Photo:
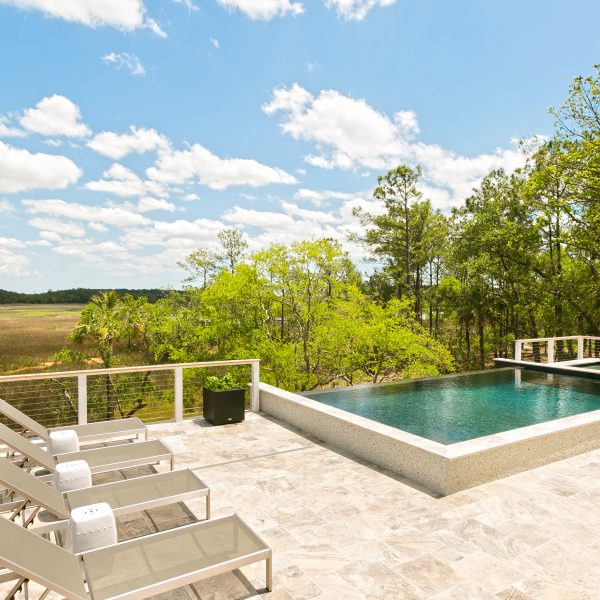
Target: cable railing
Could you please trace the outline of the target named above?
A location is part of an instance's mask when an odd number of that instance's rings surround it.
[[[259,359],[246,359],[187,363],[123,367],[74,371],[0,376],[0,397],[24,412],[47,427],[60,426],[131,417],[135,416],[146,422],[177,421],[202,415],[204,381],[208,375],[222,375],[229,370],[246,390],[246,408],[257,412],[259,404]]]
[[[536,338],[515,340],[515,348],[514,359],[520,361],[550,364],[551,363],[571,361],[582,361],[586,359],[600,358],[600,337],[592,336],[562,336],[558,337]]]

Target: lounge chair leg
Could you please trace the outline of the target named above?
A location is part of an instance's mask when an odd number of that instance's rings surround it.
[[[148,441],[149,437],[149,431],[147,428],[145,431],[145,440]]]
[[[207,520],[210,519],[211,506],[210,497],[210,488],[206,496],[206,518]]]
[[[170,462],[170,470],[173,471],[174,469],[174,455],[172,455]]]
[[[26,578],[20,578],[10,591],[8,593],[5,597],[5,600],[12,600],[21,589],[24,585],[27,580]]]
[[[273,588],[272,573],[272,556],[270,556],[270,557],[266,559],[266,587],[267,591],[271,592]]]

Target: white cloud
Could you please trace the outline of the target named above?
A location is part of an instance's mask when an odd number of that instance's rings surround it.
[[[7,214],[13,211],[14,210],[12,204],[7,200],[0,200],[0,214]]]
[[[262,107],[267,114],[282,112],[284,116],[281,125],[282,130],[295,138],[316,142],[320,154],[306,157],[307,162],[316,166],[330,169],[336,167],[348,169],[361,165],[382,170],[391,156],[398,156],[406,153],[407,149],[406,143],[399,136],[399,128],[387,116],[374,110],[364,99],[355,99],[345,96],[334,90],[324,90],[316,98],[298,84],[294,84],[290,89],[279,88],[274,91],[272,100]]]
[[[82,237],[85,235],[85,228],[76,223],[50,218],[37,217],[27,221],[31,226],[44,231],[56,233],[61,236]]]
[[[166,38],[167,34],[163,31],[159,25],[153,18],[147,17],[144,26],[152,31],[156,35],[162,38]]]
[[[217,39],[213,37],[209,37],[209,40],[215,49],[219,49],[220,47],[220,43]]]
[[[36,189],[62,189],[76,182],[80,177],[82,173],[81,169],[67,157],[42,153],[31,153],[24,149],[17,149],[0,141],[0,192],[13,193]]]
[[[160,29],[154,20],[146,16],[143,0],[0,0],[0,4],[8,5],[27,10],[38,10],[51,17],[58,18],[92,27],[107,26],[126,31],[131,31],[138,28],[148,28],[158,35],[164,37],[164,33]]]
[[[197,194],[193,193],[191,193],[184,196],[183,195],[183,200],[187,202],[191,202],[195,201],[200,200],[200,198]]]
[[[49,138],[49,139],[42,140],[44,144],[49,146],[52,147],[57,148],[63,145],[63,141],[61,140]]]
[[[410,139],[420,132],[417,116],[415,112],[411,110],[399,111],[394,116],[394,121],[398,127],[400,133],[405,137]]]
[[[325,190],[318,191],[304,188],[302,188],[294,194],[294,199],[299,200],[308,200],[316,206],[321,206],[326,201],[331,199],[340,200],[348,200],[357,196],[354,194],[350,194],[350,193]]]
[[[107,64],[113,66],[117,69],[122,69],[126,70],[133,75],[145,75],[146,71],[142,63],[136,55],[124,52],[125,53],[118,53],[112,52],[102,56],[101,60]]]
[[[286,214],[300,218],[304,220],[310,220],[322,223],[335,223],[339,220],[331,213],[323,211],[306,210],[299,207],[295,204],[288,202],[282,202],[281,206]]]
[[[137,128],[132,125],[129,129],[130,133],[120,134],[108,131],[102,132],[94,136],[92,140],[88,143],[88,147],[101,154],[116,160],[119,160],[131,153],[142,153],[150,151],[167,151],[170,147],[169,140],[163,135],[153,129]]]
[[[377,6],[386,7],[394,4],[396,0],[325,0],[325,3],[328,8],[334,8],[340,18],[347,20],[352,20],[359,21],[363,20],[370,11]]]
[[[88,223],[89,228],[100,233],[104,233],[110,230],[108,227],[101,223],[93,222],[89,222],[91,223]]]
[[[258,20],[269,21],[276,17],[280,17],[289,15],[296,16],[302,14],[304,10],[303,4],[299,2],[290,2],[290,0],[218,0],[220,5],[232,11],[239,10],[252,20]]]
[[[135,208],[135,211],[141,213],[149,212],[158,210],[161,211],[174,212],[176,209],[176,205],[166,200],[162,199],[158,199],[151,197],[144,197],[140,198]]]
[[[316,97],[296,83],[290,88],[275,88],[271,101],[262,107],[267,114],[282,113],[281,129],[296,139],[314,142],[316,153],[304,157],[307,163],[326,169],[338,168],[358,170],[362,168],[384,171],[401,163],[423,165],[425,177],[424,185],[431,192],[433,203],[440,207],[446,207],[460,203],[492,168],[503,168],[510,172],[524,163],[525,155],[519,148],[513,147],[471,157],[462,156],[434,144],[426,144],[415,139],[419,131],[417,116],[413,111],[399,111],[391,118],[377,111],[363,99],[356,99],[345,96],[334,90],[324,90]]]
[[[174,0],[172,1],[176,4],[180,4],[184,5],[187,9],[189,13],[194,12],[199,10],[199,7],[192,2],[192,0]]]
[[[263,211],[243,208],[239,206],[235,206],[227,211],[223,216],[224,219],[240,227],[247,226],[261,228],[266,228],[291,229],[295,227],[296,223],[292,216],[280,212],[268,211]]]
[[[283,212],[248,209],[238,206],[233,207],[225,212],[223,219],[238,227],[251,227],[261,230],[258,234],[248,240],[252,248],[257,249],[267,246],[272,242],[288,243],[314,238],[327,237],[345,241],[345,235],[340,225],[339,220],[334,214],[322,211],[305,211],[290,203],[282,203]]]
[[[29,200],[22,201],[29,213],[46,215],[58,218],[65,218],[73,220],[81,220],[85,222],[92,222],[119,227],[129,227],[150,224],[151,220],[130,210],[115,206],[106,207],[67,202],[63,200],[57,199]]]
[[[0,275],[13,276],[24,276],[28,274],[27,267],[29,263],[28,257],[18,250],[25,248],[25,244],[19,240],[12,238],[0,237]]]
[[[84,261],[99,269],[102,269],[112,274],[129,269],[130,274],[131,265],[135,258],[121,245],[113,241],[95,242],[83,239],[76,239],[72,238],[66,239],[58,238],[52,246],[52,251],[63,256],[76,258],[78,262]]]
[[[218,232],[227,227],[223,222],[207,219],[199,219],[192,221],[179,219],[171,222],[161,221],[151,221],[149,227],[141,227],[128,230],[122,242],[130,248],[137,248],[148,246],[170,247],[178,250],[178,256],[183,256],[192,249],[205,244],[216,245]]]
[[[7,137],[25,137],[25,131],[12,127],[9,123],[9,119],[5,116],[0,116],[0,138]]]
[[[86,182],[85,188],[93,191],[109,193],[122,197],[145,196],[149,194],[153,194],[161,196],[165,193],[162,185],[153,181],[144,181],[132,171],[121,164],[115,163],[110,168],[103,172],[101,180]]]
[[[79,107],[69,99],[60,95],[55,95],[41,99],[35,108],[27,109],[19,122],[25,129],[42,135],[49,136],[86,137],[91,131],[82,121]]]
[[[146,172],[150,179],[161,184],[178,184],[190,181],[197,181],[201,184],[216,190],[222,190],[234,185],[257,187],[273,184],[293,184],[298,181],[291,175],[279,168],[270,167],[251,159],[223,159],[215,155],[200,144],[195,144],[188,149],[161,154],[154,167],[150,167]]]
[[[20,249],[25,248],[25,244],[21,241],[13,238],[0,237],[0,248]]]

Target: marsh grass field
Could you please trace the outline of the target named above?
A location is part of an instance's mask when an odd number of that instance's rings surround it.
[[[0,374],[8,374],[18,372],[33,372],[47,370],[52,360],[52,356],[65,346],[72,346],[67,341],[67,336],[78,320],[83,305],[69,304],[7,304],[0,306]]]
[[[54,354],[66,347],[91,355],[97,354],[93,347],[87,344],[79,346],[68,340],[68,335],[79,319],[83,305],[69,304],[8,304],[0,306],[0,376],[5,375],[85,369],[91,370],[100,365],[89,362],[57,363],[52,360]],[[76,421],[76,415],[64,400],[68,396],[71,400],[76,397],[76,381],[50,379],[43,382],[0,382],[0,397],[13,404],[47,426],[66,425]],[[113,376],[112,382],[123,406],[129,409],[135,404],[134,388],[144,389],[144,407],[135,413],[146,421],[167,420],[173,417],[172,384],[168,374],[159,372],[152,377],[150,383],[144,388],[139,384],[144,375]],[[89,395],[89,405],[100,404],[97,414],[89,414],[92,419],[105,417],[102,411],[105,402],[103,392],[105,379],[90,380]],[[119,349],[119,363],[124,364],[140,364],[143,360],[137,352],[131,351],[123,344]],[[198,401],[190,398],[192,405],[185,407],[189,416],[198,413]]]

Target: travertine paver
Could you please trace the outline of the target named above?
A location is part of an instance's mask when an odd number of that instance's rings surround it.
[[[423,598],[472,600],[489,598],[519,600],[600,598],[600,451],[588,453],[440,499],[397,477],[347,456],[264,416],[249,414],[244,423],[222,427],[209,427],[202,421],[152,426],[152,433],[182,453],[177,465],[194,467],[211,487],[215,515],[236,511],[274,548],[274,598],[321,599]],[[234,574],[196,586],[201,598],[249,598],[264,586],[262,567],[245,567],[241,579]]]
[[[401,479],[319,443],[269,418],[251,413],[243,423],[211,428],[203,420],[153,425],[150,436],[167,442],[177,454],[176,467],[193,467],[212,490],[213,517],[237,511],[274,549],[274,592],[264,596],[264,566],[254,565],[200,583],[167,597],[224,600],[266,597],[275,600],[331,599],[336,600],[370,599],[501,600],[586,600],[600,598],[600,451],[591,452],[439,499]],[[203,501],[189,504],[202,517]]]

